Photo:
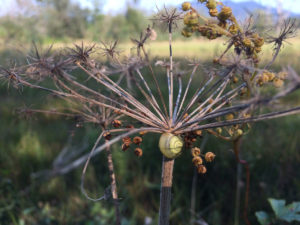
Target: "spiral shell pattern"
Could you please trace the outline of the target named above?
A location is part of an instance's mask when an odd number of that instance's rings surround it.
[[[159,142],[159,146],[160,150],[164,156],[170,159],[173,159],[180,155],[182,150],[183,144],[183,140],[178,136],[174,135],[170,133],[165,133],[161,135]]]

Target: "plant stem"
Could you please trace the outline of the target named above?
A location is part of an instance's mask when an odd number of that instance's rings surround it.
[[[171,192],[173,176],[174,160],[175,159],[169,159],[165,157],[163,157],[162,170],[161,186],[160,199],[159,220],[159,225],[169,225],[169,221],[171,201]]]
[[[110,147],[107,147],[106,150],[107,154],[107,158],[108,166],[111,182],[111,190],[113,201],[115,207],[116,225],[121,225],[121,218],[119,206],[117,189],[116,180],[114,169],[114,165],[113,164],[111,151]]]

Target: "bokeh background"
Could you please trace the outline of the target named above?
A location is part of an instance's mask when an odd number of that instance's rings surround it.
[[[51,109],[61,103],[47,97],[45,93],[25,88],[20,90],[9,87],[7,83],[0,82],[0,225],[73,224],[92,225],[113,224],[114,216],[112,201],[92,202],[86,199],[80,192],[80,178],[82,166],[62,176],[49,177],[45,174],[36,178],[32,175],[52,168],[54,160],[65,149],[81,150],[83,154],[89,151],[97,137],[99,128],[89,125],[78,126],[74,121],[55,116],[18,114],[18,110],[28,107],[42,109]],[[181,1],[150,1],[60,0],[0,0],[0,65],[11,66],[18,62],[23,62],[34,41],[41,49],[53,44],[53,48],[57,49],[81,42],[100,44],[100,40],[107,41],[119,40],[119,49],[123,50],[123,54],[130,54],[134,49],[130,39],[139,37],[139,33],[154,22],[150,20],[156,11],[164,5],[179,8]],[[234,157],[231,144],[210,137],[204,149],[214,151],[217,157],[214,163],[210,165],[206,175],[198,177],[195,200],[196,204],[195,213],[191,212],[191,192],[194,173],[189,154],[185,154],[176,160],[175,165],[171,225],[188,224],[191,218],[201,218],[212,225],[246,224],[242,218],[245,187],[245,173],[243,169],[239,170]],[[254,124],[252,132],[245,137],[242,144],[242,157],[249,162],[251,171],[249,214],[250,222],[257,224],[254,212],[262,210],[272,212],[266,199],[271,198],[285,199],[289,202],[300,200],[300,116],[293,116]],[[143,144],[144,156],[138,160],[133,154],[120,152],[119,145],[113,146],[113,157],[116,167],[117,178],[123,218],[122,224],[141,225],[156,224],[159,205],[159,198],[161,163],[161,155],[156,144],[159,136],[145,139]],[[300,1],[262,1],[226,1],[241,22],[252,14],[255,21],[255,28],[263,34],[267,31],[275,33],[284,19],[290,17],[300,20]],[[187,57],[201,59],[205,65],[209,66],[214,56],[218,55],[224,47],[225,40],[208,41],[198,37],[183,39],[180,34],[181,23],[178,28],[175,34],[174,53],[176,60],[183,60]],[[87,186],[90,193],[94,196],[101,194],[109,183],[105,154],[94,157],[87,175]],[[286,43],[272,69],[277,72],[283,67],[290,65],[300,74],[300,39],[298,35]],[[164,29],[154,24],[158,34],[157,40],[146,45],[152,59],[167,57],[168,51],[167,36]],[[288,106],[300,104],[300,93],[298,92],[283,100]],[[266,46],[262,58],[262,63],[268,61],[272,56],[272,46]],[[235,217],[237,183],[241,193],[239,203],[241,209]],[[195,7],[205,14],[204,9],[194,2]]]

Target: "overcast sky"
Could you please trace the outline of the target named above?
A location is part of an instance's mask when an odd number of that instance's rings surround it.
[[[133,2],[133,0],[71,0],[79,3],[84,7],[88,7],[93,8],[93,2],[96,1],[100,2],[103,6],[103,10],[106,14],[108,12],[113,14],[124,11],[126,9],[126,5],[130,2]],[[168,5],[177,5],[181,4],[184,0],[140,0],[139,7],[148,10],[146,11],[154,12],[156,8],[156,4],[159,8],[165,4]],[[300,0],[281,0],[283,3],[283,9],[289,10],[293,12],[300,13]],[[16,0],[0,0],[1,5],[0,10],[0,15],[16,9]],[[266,6],[271,6],[275,7],[278,1],[276,0],[253,0]],[[244,1],[248,1],[246,0],[232,0],[238,2]]]

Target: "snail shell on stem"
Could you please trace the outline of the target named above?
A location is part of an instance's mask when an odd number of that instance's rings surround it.
[[[180,136],[177,136],[170,133],[165,133],[161,135],[159,142],[159,146],[160,150],[164,156],[170,159],[173,159],[177,157],[181,154],[183,145],[183,141]]]

